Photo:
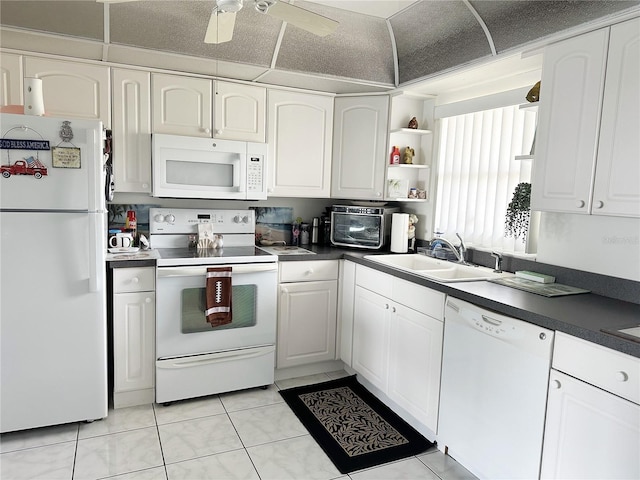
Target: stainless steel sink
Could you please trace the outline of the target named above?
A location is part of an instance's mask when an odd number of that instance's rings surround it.
[[[495,273],[492,269],[484,267],[468,265],[463,265],[418,254],[392,254],[388,255],[365,255],[365,259],[412,273],[436,281],[445,283],[450,282],[462,282],[488,280],[494,278],[499,278],[512,275],[508,273]]]

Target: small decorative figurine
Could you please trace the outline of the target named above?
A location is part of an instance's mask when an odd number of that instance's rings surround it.
[[[408,128],[413,129],[418,129],[418,123],[416,117],[412,117],[408,124]]]
[[[405,164],[412,164],[412,160],[415,154],[415,153],[414,149],[408,146],[404,149],[403,162]]]

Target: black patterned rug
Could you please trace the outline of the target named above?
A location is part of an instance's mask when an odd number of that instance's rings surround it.
[[[361,385],[355,375],[327,382],[282,390],[280,394],[341,473],[347,473],[415,455],[425,451],[433,445]]]

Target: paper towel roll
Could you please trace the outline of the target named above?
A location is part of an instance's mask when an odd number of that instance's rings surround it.
[[[42,84],[42,79],[26,77],[24,80],[24,114],[41,116],[45,114],[44,108]]]
[[[408,238],[409,218],[409,214],[401,213],[393,213],[392,216],[391,241],[390,251],[396,253],[407,253],[408,249]]]

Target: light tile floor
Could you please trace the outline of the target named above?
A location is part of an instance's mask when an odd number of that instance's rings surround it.
[[[467,470],[434,448],[421,455],[344,475],[340,473],[308,433],[279,395],[278,389],[320,382],[346,375],[344,371],[279,381],[266,390],[255,389],[178,402],[166,407],[154,404],[109,411],[108,418],[95,422],[63,425],[0,435],[0,479],[5,480],[36,479],[59,479],[180,480],[252,479],[355,480],[397,479],[454,480],[476,479]]]

